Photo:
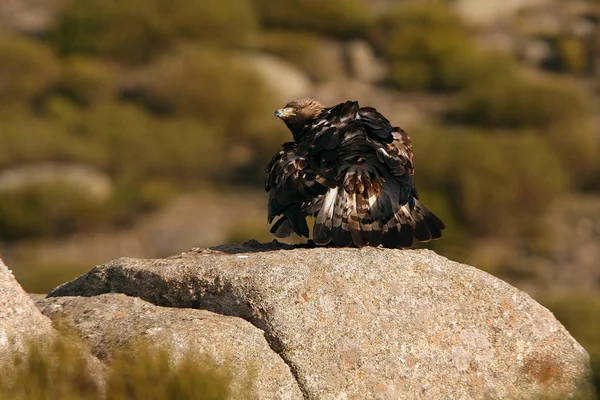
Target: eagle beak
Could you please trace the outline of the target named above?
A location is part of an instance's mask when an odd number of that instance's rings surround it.
[[[275,117],[282,119],[286,118],[287,117],[294,116],[295,114],[293,108],[289,107],[285,108],[276,110],[275,115]]]

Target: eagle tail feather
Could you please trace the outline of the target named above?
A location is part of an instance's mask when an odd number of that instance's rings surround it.
[[[441,220],[441,219],[423,205],[417,200],[415,200],[415,205],[411,212],[412,219],[415,221],[415,237],[420,241],[427,241],[440,238],[442,234],[442,230],[445,229],[445,225]]]
[[[410,192],[403,183],[392,177],[381,179],[366,165],[348,167],[341,184],[337,187],[329,190],[317,215],[313,231],[313,238],[316,244],[324,245],[332,242],[337,247],[349,246],[353,244],[357,246],[382,246],[392,248],[410,248],[415,240],[423,242],[440,238],[442,231],[445,227],[442,221],[418,201]]]
[[[293,233],[293,228],[291,224],[288,219],[284,216],[283,216],[277,220],[275,224],[271,227],[270,232],[278,238],[284,238],[289,236]]]
[[[286,236],[288,229],[287,224],[289,224],[292,230],[300,236],[309,237],[309,229],[305,217],[302,212],[300,204],[295,204],[286,208],[283,212],[284,216],[272,227],[271,232],[277,234],[277,232],[285,236],[277,236],[280,237],[290,236],[291,232]],[[285,221],[281,222],[283,218]]]
[[[349,228],[349,218],[348,214],[349,208],[349,202],[348,193],[342,188],[338,186],[333,212],[331,236],[331,240],[336,247],[346,247],[352,245],[352,239]]]
[[[322,204],[318,212],[313,229],[313,240],[316,244],[323,245],[329,244],[332,240],[333,222],[334,210],[338,193],[338,188],[336,187],[331,189],[326,193]]]

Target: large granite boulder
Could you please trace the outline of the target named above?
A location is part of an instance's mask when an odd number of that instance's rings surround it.
[[[52,341],[56,334],[49,319],[45,317],[39,312],[34,304],[15,279],[12,273],[0,258],[0,370],[5,371],[10,366],[17,355],[26,356],[30,343],[37,342],[42,346]]]
[[[173,362],[189,357],[201,364],[208,358],[230,373],[232,378],[232,392],[235,399],[245,400],[252,399],[268,400],[282,399],[291,400],[304,398],[289,368],[277,354],[271,350],[261,331],[241,318],[220,315],[204,310],[165,308],[153,305],[141,299],[120,294],[106,294],[93,297],[56,297],[37,301],[37,305],[46,316],[65,322],[91,346],[92,354],[105,361],[116,351],[135,346],[141,339],[146,344],[162,350],[167,349]]]
[[[587,394],[590,371],[588,355],[549,311],[521,291],[478,269],[451,261],[428,250],[411,250],[300,248],[276,244],[264,245],[250,242],[243,245],[196,250],[161,260],[119,259],[101,266],[53,291],[50,296],[96,296],[106,293],[123,293],[160,306],[201,309],[223,315],[241,317],[262,331],[271,348],[287,363],[306,399],[410,399],[474,398],[501,399],[561,398]]]

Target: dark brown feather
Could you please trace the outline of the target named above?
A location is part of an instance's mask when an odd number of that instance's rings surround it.
[[[283,215],[271,229],[278,237],[293,230],[300,235],[309,235],[305,217],[313,214],[316,218],[313,233],[314,242],[321,245],[332,243],[338,247],[354,245],[358,246],[411,247],[415,238],[421,242],[440,238],[445,224],[420,203],[412,179],[414,172],[413,153],[410,138],[402,129],[395,127],[375,109],[370,107],[360,108],[357,102],[350,101],[326,108],[313,100],[301,100],[287,104],[295,111],[284,121],[294,135],[294,142],[285,143],[281,151],[268,164],[265,188],[269,193],[269,223],[277,215]]]

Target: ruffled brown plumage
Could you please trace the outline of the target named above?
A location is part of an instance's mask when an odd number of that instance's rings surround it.
[[[294,141],[286,143],[267,166],[265,188],[269,192],[268,219],[270,224],[279,215],[271,230],[277,237],[285,237],[293,232],[309,238],[306,216],[316,216],[312,238],[318,245],[357,246],[411,247],[414,240],[427,241],[440,238],[445,225],[439,218],[420,203],[412,179],[414,172],[413,153],[409,136],[400,127],[393,127],[389,121],[372,107],[359,107],[357,102],[349,101],[327,108],[315,100],[305,99],[288,103],[284,108],[276,111],[275,115],[284,121],[292,133]]]

